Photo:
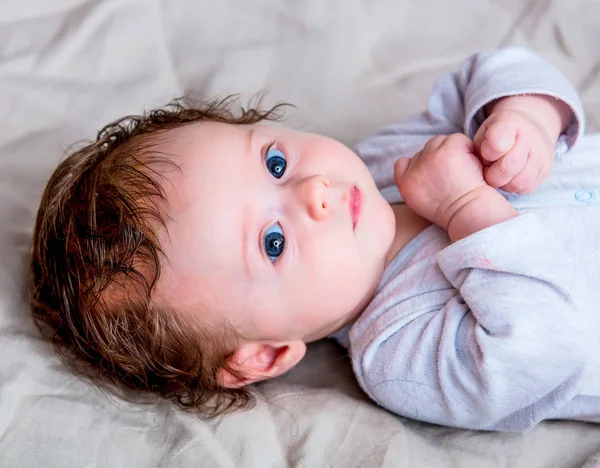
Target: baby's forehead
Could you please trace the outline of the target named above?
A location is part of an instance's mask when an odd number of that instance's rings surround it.
[[[166,221],[168,237],[164,239],[172,245],[176,242],[187,244],[195,244],[205,237],[208,244],[213,243],[216,239],[231,231],[240,231],[239,226],[242,216],[242,195],[253,182],[249,180],[248,173],[254,170],[252,162],[246,157],[247,145],[247,129],[239,129],[243,126],[207,122],[188,125],[184,128],[176,128],[169,136],[169,142],[165,141],[161,150],[168,153],[177,166],[177,170],[164,174],[163,186],[168,205]]]
[[[200,140],[207,145],[229,140],[234,137],[247,132],[257,124],[238,124],[214,121],[198,121],[179,126],[168,130],[166,135],[165,142],[171,144],[175,144],[179,142],[194,141]]]
[[[222,130],[220,131],[222,125],[217,122],[196,122],[162,131],[162,134],[157,136],[150,152],[160,155],[173,163],[178,170],[160,171],[161,175],[169,184],[173,188],[180,188],[190,174],[198,171],[197,166],[201,164],[206,166],[212,156],[218,153],[218,148],[229,140]],[[210,168],[204,166],[203,171],[207,172]]]

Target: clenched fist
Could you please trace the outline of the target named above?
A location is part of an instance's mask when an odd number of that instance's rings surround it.
[[[439,135],[429,140],[422,149],[411,158],[399,158],[395,165],[395,182],[403,198],[409,207],[423,217],[447,229],[450,220],[457,209],[472,195],[485,188],[489,188],[483,177],[483,165],[473,153],[473,142],[463,134],[454,134],[449,136]]]
[[[493,187],[500,188],[505,191],[524,194],[533,192],[549,175],[553,167],[554,155],[554,144],[547,132],[534,116],[525,111],[513,109],[496,112],[486,119],[474,137],[474,153],[479,156],[484,166],[484,177],[487,183]]]
[[[395,164],[395,182],[406,204],[419,215],[438,225],[447,231],[451,240],[455,241],[487,227],[517,215],[517,213],[498,191],[486,183],[482,163],[473,152],[473,142],[463,134],[454,134],[449,136],[439,135],[428,141],[423,149],[410,158],[400,157]]]

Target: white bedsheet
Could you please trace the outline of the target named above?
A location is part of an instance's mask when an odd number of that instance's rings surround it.
[[[41,189],[69,144],[91,136],[108,120],[163,104],[189,91],[201,95],[266,92],[267,102],[288,101],[299,107],[289,112],[287,125],[332,136],[352,145],[381,126],[422,110],[433,81],[475,51],[510,44],[528,45],[560,67],[580,88],[588,115],[590,129],[600,129],[600,0],[440,0],[419,2],[408,0],[1,0],[0,15],[0,467],[341,467],[566,467],[600,467],[600,426],[569,422],[546,422],[527,434],[501,434],[460,431],[422,424],[391,415],[368,402],[354,383],[347,358],[330,342],[315,343],[300,366],[282,378],[257,387],[261,400],[255,409],[207,421],[174,410],[167,404],[140,406],[107,396],[64,370],[47,343],[40,340],[32,325],[24,299],[31,231]]]

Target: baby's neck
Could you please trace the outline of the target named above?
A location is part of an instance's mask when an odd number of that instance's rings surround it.
[[[395,215],[396,225],[395,236],[386,256],[385,266],[387,266],[407,243],[431,224],[431,222],[423,218],[410,209],[406,204],[393,204],[391,207]]]

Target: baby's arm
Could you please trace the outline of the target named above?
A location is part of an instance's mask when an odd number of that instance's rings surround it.
[[[582,105],[575,89],[557,69],[528,49],[512,47],[474,55],[464,62],[458,71],[444,75],[436,84],[430,95],[426,111],[404,122],[387,126],[374,136],[357,146],[357,151],[369,168],[378,187],[391,203],[403,202],[394,182],[394,164],[398,156],[410,156],[422,149],[425,142],[437,135],[449,135],[455,133],[464,133],[472,140],[488,116],[486,107],[503,98],[527,94],[556,99],[566,105],[569,110],[569,124],[556,145],[557,154],[563,153],[571,147],[584,132],[584,115]]]
[[[412,158],[400,158],[396,164],[396,179],[403,198],[413,210],[446,230],[454,243],[438,253],[424,269],[419,262],[399,273],[394,291],[383,291],[379,294],[395,303],[379,316],[379,323],[368,324],[366,336],[373,337],[376,329],[385,335],[378,345],[369,345],[369,359],[360,359],[354,365],[362,385],[375,401],[400,414],[436,423],[469,428],[514,430],[529,428],[540,420],[551,417],[558,406],[566,403],[578,393],[589,359],[597,354],[598,324],[585,315],[592,305],[587,295],[592,286],[587,278],[579,276],[575,259],[532,214],[519,215],[503,196],[484,181],[482,163],[473,153],[472,140],[461,134],[434,137]],[[352,339],[352,350],[360,355],[360,321],[352,329],[359,337]]]
[[[595,305],[588,295],[595,284],[580,269],[573,254],[534,213],[526,213],[482,229],[440,250],[440,236],[434,227],[420,236],[420,240],[405,256],[414,259],[387,280],[369,308],[353,327],[350,336],[354,368],[361,386],[377,403],[398,414],[438,424],[473,429],[502,430],[522,430],[531,428],[541,420],[555,417],[573,398],[589,389],[589,364],[597,362],[599,327],[593,312]],[[597,413],[579,415],[584,419],[600,421]]]
[[[581,274],[572,255],[534,214],[528,213],[490,227],[456,242],[436,253],[437,233],[432,229],[428,238],[422,238],[419,248],[431,248],[427,255],[412,253],[417,259],[384,284],[374,301],[353,327],[350,336],[354,367],[359,383],[377,403],[398,414],[438,424],[473,429],[502,430],[522,430],[531,428],[540,421],[555,416],[560,409],[585,389],[589,363],[597,360],[598,320],[590,319],[589,308],[594,306],[586,295],[591,282]]]

